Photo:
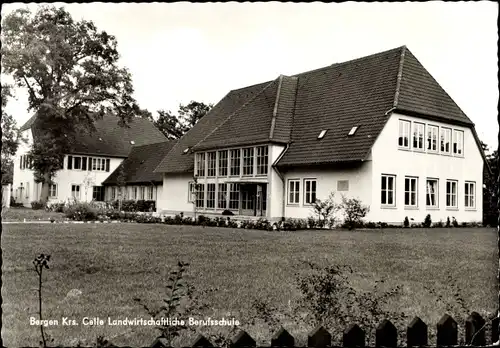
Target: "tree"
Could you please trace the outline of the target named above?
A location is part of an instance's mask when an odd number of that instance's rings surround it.
[[[16,125],[16,122],[12,115],[6,113],[5,108],[8,100],[12,95],[11,85],[1,85],[1,98],[2,114],[1,118],[2,136],[1,165],[2,185],[5,184],[12,183],[13,175],[13,162],[12,158],[16,153],[19,143],[19,131]]]
[[[120,125],[125,127],[135,114],[142,112],[132,95],[133,91],[131,76],[127,69],[118,66],[119,55],[115,37],[97,29],[93,22],[84,20],[76,22],[63,7],[43,6],[33,15],[28,9],[18,9],[4,18],[2,25],[2,72],[12,76],[17,87],[26,89],[28,93],[29,110],[35,113],[36,119],[32,129],[36,138],[30,151],[33,161],[35,180],[42,183],[41,201],[45,203],[48,199],[49,185],[56,171],[62,168],[64,154],[71,152],[77,133],[94,131],[96,120],[109,113],[118,116]]]
[[[486,159],[491,169],[492,173],[491,175],[485,167],[483,178],[484,185],[485,187],[483,191],[483,224],[493,226],[497,226],[498,212],[498,179],[499,175],[498,156],[498,151],[496,150],[490,154],[486,155]],[[484,144],[483,149],[487,151],[487,147]],[[476,188],[477,192],[481,192],[480,188]]]
[[[181,137],[199,121],[202,117],[208,113],[213,106],[211,103],[207,105],[202,102],[191,101],[189,104],[185,105],[180,104],[179,108],[178,115],[174,115],[169,111],[161,110],[157,110],[158,116],[156,120],[150,114],[144,113],[145,116],[151,119],[156,127],[169,139],[178,139]]]

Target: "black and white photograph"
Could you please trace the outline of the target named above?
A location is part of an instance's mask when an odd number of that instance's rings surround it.
[[[386,2],[292,3],[288,2],[10,3],[1,4],[2,206],[1,259],[1,345],[8,347],[337,347],[500,346],[500,243],[498,27],[499,5],[495,2],[430,2]]]

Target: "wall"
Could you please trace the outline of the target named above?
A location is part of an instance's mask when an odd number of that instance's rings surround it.
[[[284,182],[278,173],[277,170],[272,167],[271,166],[269,178],[269,183],[267,195],[268,208],[266,213],[269,219],[275,221],[280,219],[284,215],[283,192],[283,182]],[[269,161],[272,165],[278,159],[284,150],[286,146],[278,145],[271,145],[269,149],[270,151],[269,156]]]
[[[193,180],[193,175],[189,173],[187,174],[164,174],[162,192],[158,194],[157,209],[158,212],[167,214],[183,212],[190,212],[194,211],[194,205],[188,201],[188,183]]]
[[[455,217],[458,222],[481,221],[482,217],[483,159],[470,129],[457,126],[450,126],[464,131],[464,157],[456,157],[448,155],[425,153],[409,150],[400,150],[397,143],[399,134],[399,119],[429,123],[434,125],[450,127],[445,123],[426,121],[417,118],[393,114],[372,148],[373,164],[373,183],[371,212],[367,218],[373,221],[383,221],[393,223],[402,223],[405,217],[413,218],[415,222],[422,222],[427,214],[431,215],[433,222],[441,221],[446,222],[447,217]],[[396,175],[396,205],[392,208],[385,208],[381,206],[381,174],[391,174]],[[405,208],[404,203],[404,176],[418,176],[418,208]],[[438,196],[439,208],[426,208],[426,179],[428,178],[439,178],[439,191]],[[458,180],[458,209],[446,208],[446,179]],[[476,209],[464,209],[464,184],[466,180],[476,182]]]
[[[16,156],[14,157],[13,172],[13,191],[12,193],[17,203],[22,203],[27,206],[30,206],[30,202],[34,200],[35,194],[35,186],[32,171],[27,169],[21,170],[20,167],[20,160],[21,156],[27,153],[31,149],[32,139],[32,134],[30,129],[21,132],[21,137],[26,141],[20,141]]]

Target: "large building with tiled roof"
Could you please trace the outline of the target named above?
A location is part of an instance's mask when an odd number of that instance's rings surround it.
[[[163,174],[163,194],[158,203],[159,210],[167,214],[197,212],[207,215],[220,215],[223,210],[230,210],[238,216],[261,216],[275,220],[285,217],[306,218],[312,214],[312,201],[325,198],[334,191],[338,200],[342,196],[359,198],[371,208],[366,220],[400,223],[407,217],[421,223],[428,213],[436,221],[454,217],[459,221],[480,221],[482,217],[482,183],[484,155],[472,122],[407,48],[402,47],[292,76],[281,76],[271,81],[231,91],[205,116],[177,142],[156,168],[156,172]],[[193,184],[195,176],[199,190]]]
[[[49,191],[49,202],[60,202],[75,199],[88,202],[93,200],[97,201],[112,200],[105,191],[103,183],[129,155],[134,146],[140,147],[152,144],[165,143],[167,139],[153,124],[150,120],[143,118],[133,118],[128,126],[120,126],[118,117],[107,115],[95,122],[95,132],[78,134],[73,143],[73,151],[65,155],[63,168],[56,173]],[[20,129],[23,138],[27,139],[27,143],[21,143],[15,158],[14,171],[13,195],[17,202],[27,205],[39,199],[41,192],[41,184],[35,182],[28,155],[31,145],[37,138],[36,115],[30,118]],[[151,185],[144,185],[145,197],[156,196],[156,189],[150,193]],[[152,178],[156,178],[156,174],[152,172],[157,163],[150,165]],[[167,154],[163,150],[161,154]]]

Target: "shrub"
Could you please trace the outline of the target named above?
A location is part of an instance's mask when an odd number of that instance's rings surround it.
[[[236,221],[232,220],[231,221],[229,217],[227,219],[227,227],[234,228],[238,228],[238,223]]]
[[[453,227],[459,227],[459,225],[455,217],[452,217],[452,223]]]
[[[57,212],[61,213],[64,212],[65,203],[63,202],[60,202],[56,203],[52,203],[47,205],[45,209],[49,212]]]
[[[64,208],[64,213],[67,218],[78,221],[96,220],[97,216],[97,211],[91,204],[83,202],[78,202],[80,203],[75,203],[68,206]]]
[[[40,210],[45,208],[45,204],[43,202],[39,201],[32,201],[31,204],[32,209],[35,210]]]
[[[430,216],[430,214],[426,214],[428,215],[426,216],[422,225],[425,228],[430,228],[432,224],[431,214]]]
[[[408,228],[410,225],[408,217],[406,216],[404,220],[403,225],[405,228]]]
[[[312,229],[316,228],[318,226],[317,221],[316,219],[312,217],[308,217],[307,219],[307,223],[309,228]]]
[[[442,228],[444,225],[442,221],[440,219],[440,221],[433,224],[432,227],[438,228]]]
[[[270,223],[267,219],[263,218],[259,218],[255,223],[255,228],[259,229],[260,230],[268,230],[272,229],[272,227]]]
[[[225,209],[222,213],[222,215],[227,216],[232,216],[235,214],[231,211],[226,209],[226,211]]]
[[[121,210],[125,212],[152,212],[156,211],[156,202],[153,200],[122,200]],[[113,209],[118,209],[120,201],[116,200],[110,203],[110,207],[115,208]]]
[[[377,224],[376,224],[373,222],[367,222],[365,225],[366,228],[370,229],[374,229],[378,227]]]
[[[317,199],[312,204],[312,209],[314,215],[318,216],[317,225],[318,227],[322,228],[326,226],[329,227],[335,222],[331,223],[330,224],[330,220],[334,220],[334,216],[336,212],[340,209],[340,206],[334,202],[335,193],[331,192],[327,199],[323,200]]]
[[[350,229],[354,228],[362,223],[362,218],[364,218],[369,211],[369,206],[363,205],[360,199],[356,198],[347,198],[344,196],[342,196],[342,201],[341,205],[344,214],[346,227]]]
[[[445,227],[450,228],[451,226],[450,218],[448,216],[447,219]]]

